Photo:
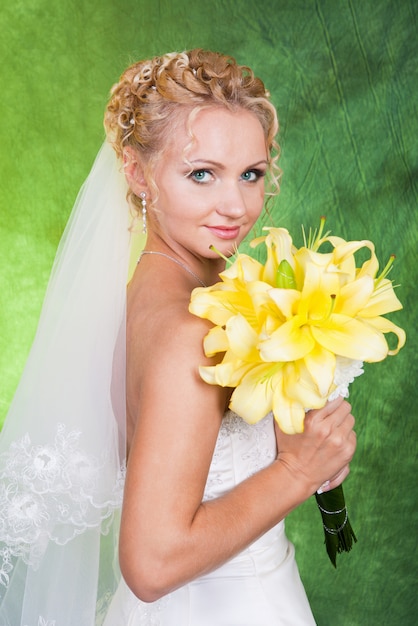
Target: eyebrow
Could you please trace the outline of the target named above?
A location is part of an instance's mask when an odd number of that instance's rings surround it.
[[[216,167],[220,169],[225,169],[225,166],[219,162],[213,161],[209,159],[203,159],[199,158],[191,161],[189,161],[190,165],[194,165],[194,166],[199,164],[204,165],[210,165]],[[244,169],[251,169],[258,166],[263,165],[264,165],[268,166],[268,162],[265,158],[261,160],[256,162],[250,165],[246,168]]]

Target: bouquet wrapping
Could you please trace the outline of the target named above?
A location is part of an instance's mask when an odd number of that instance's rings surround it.
[[[217,365],[200,367],[200,375],[207,383],[233,388],[229,408],[249,423],[256,423],[271,411],[283,432],[291,434],[302,432],[306,410],[323,407],[328,400],[337,395],[348,396],[348,386],[362,371],[363,362],[377,362],[400,351],[406,340],[405,331],[383,316],[402,308],[388,275],[394,260],[393,255],[380,273],[374,245],[370,240],[348,241],[324,232],[325,218],[321,218],[319,230],[304,236],[304,246],[296,248],[288,231],[283,228],[266,227],[267,234],[252,241],[250,247],[265,246],[267,260],[263,263],[249,255],[237,252],[232,259],[227,259],[227,269],[220,274],[220,282],[208,287],[197,288],[191,293],[190,312],[211,321],[213,326],[204,340],[205,355],[210,356],[223,353],[222,359]],[[356,539],[349,521],[342,487],[316,495],[323,522],[327,551],[335,567],[337,553],[349,550]],[[355,253],[364,247],[369,250],[369,258],[357,268]],[[396,345],[389,347],[386,336],[389,332],[396,337]]]

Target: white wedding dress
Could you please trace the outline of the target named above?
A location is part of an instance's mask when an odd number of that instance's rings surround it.
[[[203,576],[153,603],[145,603],[136,598],[122,579],[103,626],[307,626],[315,624],[294,558],[294,548],[285,535],[284,522],[281,522],[234,558],[208,575]],[[276,442],[271,414],[255,425],[249,425],[229,410],[224,417],[217,442],[205,490],[204,500],[216,498],[273,461],[276,456]]]

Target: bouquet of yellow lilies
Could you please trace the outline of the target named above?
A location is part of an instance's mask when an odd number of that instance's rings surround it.
[[[387,276],[394,260],[393,255],[380,275],[374,244],[370,241],[348,241],[324,232],[325,218],[321,218],[319,230],[304,237],[304,246],[297,250],[289,233],[285,228],[266,228],[267,235],[253,240],[249,246],[266,245],[267,257],[264,264],[252,257],[238,252],[220,276],[221,281],[207,288],[197,288],[192,293],[190,311],[197,316],[210,320],[214,325],[203,341],[206,356],[223,353],[222,361],[215,366],[202,366],[199,373],[207,383],[234,388],[229,407],[249,423],[256,423],[271,411],[282,430],[287,433],[302,433],[306,409],[323,407],[329,399],[338,395],[348,396],[348,384],[362,372],[362,362],[377,362],[397,353],[405,343],[405,332],[383,316],[402,307]],[[349,550],[355,537],[349,525],[342,488],[317,496],[323,518],[328,552],[334,565],[336,552]],[[368,247],[371,257],[356,268],[355,252]],[[388,332],[397,336],[397,345],[390,349],[385,336]],[[325,244],[329,251],[318,251]]]

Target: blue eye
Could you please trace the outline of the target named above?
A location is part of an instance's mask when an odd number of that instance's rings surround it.
[[[204,169],[200,170],[191,171],[190,176],[195,182],[200,183],[204,183],[209,182],[209,181],[211,177],[211,173],[207,170],[202,170]]]
[[[265,172],[257,169],[253,169],[245,172],[241,175],[241,177],[244,181],[249,182],[256,182],[262,177],[265,175]]]

